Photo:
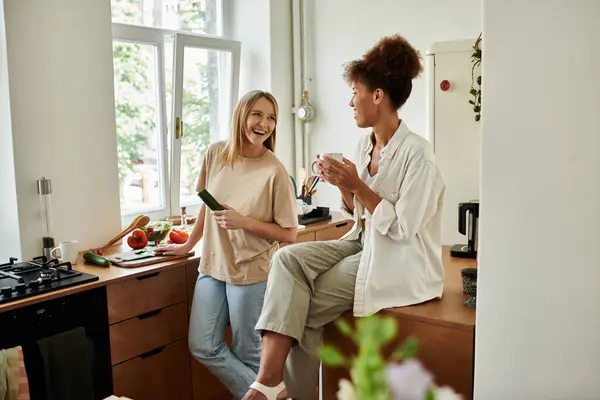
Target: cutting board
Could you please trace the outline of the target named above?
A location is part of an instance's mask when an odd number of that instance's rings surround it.
[[[113,265],[126,268],[135,268],[183,258],[187,258],[192,256],[196,253],[193,251],[183,255],[158,255],[154,254],[153,249],[148,249],[145,253],[137,254],[140,250],[136,250],[104,256],[106,258],[110,260]]]

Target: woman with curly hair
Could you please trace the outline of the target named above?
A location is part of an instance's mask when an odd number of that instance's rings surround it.
[[[344,77],[352,87],[351,107],[358,127],[372,129],[358,143],[356,164],[345,158],[341,162],[328,157],[318,157],[319,177],[339,188],[342,200],[342,209],[356,221],[351,232],[340,240],[294,244],[279,250],[272,259],[263,308],[256,327],[262,334],[260,369],[257,378],[244,398],[274,400],[290,396],[303,400],[314,399],[320,361],[317,352],[322,342],[323,327],[352,308],[355,316],[367,316],[385,308],[411,305],[441,297],[443,286],[441,232],[442,214],[445,186],[429,142],[409,129],[397,112],[409,98],[413,81],[422,71],[419,53],[400,35],[383,38],[361,58],[346,64]]]

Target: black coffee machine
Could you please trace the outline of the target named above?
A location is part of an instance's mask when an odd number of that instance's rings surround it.
[[[454,257],[477,259],[478,238],[479,200],[474,200],[469,202],[460,203],[458,209],[458,229],[460,233],[467,236],[467,244],[457,244],[452,246],[450,250],[450,255]]]

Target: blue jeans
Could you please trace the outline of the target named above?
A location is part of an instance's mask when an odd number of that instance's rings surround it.
[[[225,385],[237,399],[241,399],[249,389],[249,385],[255,381],[259,369],[261,338],[259,333],[254,329],[262,309],[267,282],[236,286],[217,280],[210,276],[201,274],[196,283],[191,312],[189,331],[189,347],[191,354]],[[228,323],[232,327],[232,345],[230,350],[223,342],[224,332]]]

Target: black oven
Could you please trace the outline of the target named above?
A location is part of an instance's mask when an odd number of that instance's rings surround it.
[[[88,398],[97,400],[104,399],[113,393],[110,352],[109,331],[106,288],[101,287],[9,311],[0,314],[0,349],[4,349],[19,346],[23,348],[24,359],[30,390],[31,400],[49,400],[48,378],[65,385],[64,378],[70,374],[68,368],[79,368],[83,366],[91,370],[91,378],[87,381],[93,392]],[[59,355],[61,360],[70,358],[73,362],[66,365],[48,367],[48,358],[42,355],[53,338],[63,338],[62,347]],[[73,332],[86,342],[86,358],[76,347],[65,347],[65,339]],[[75,379],[72,385],[83,384]],[[57,352],[59,348],[54,347],[52,351]]]

